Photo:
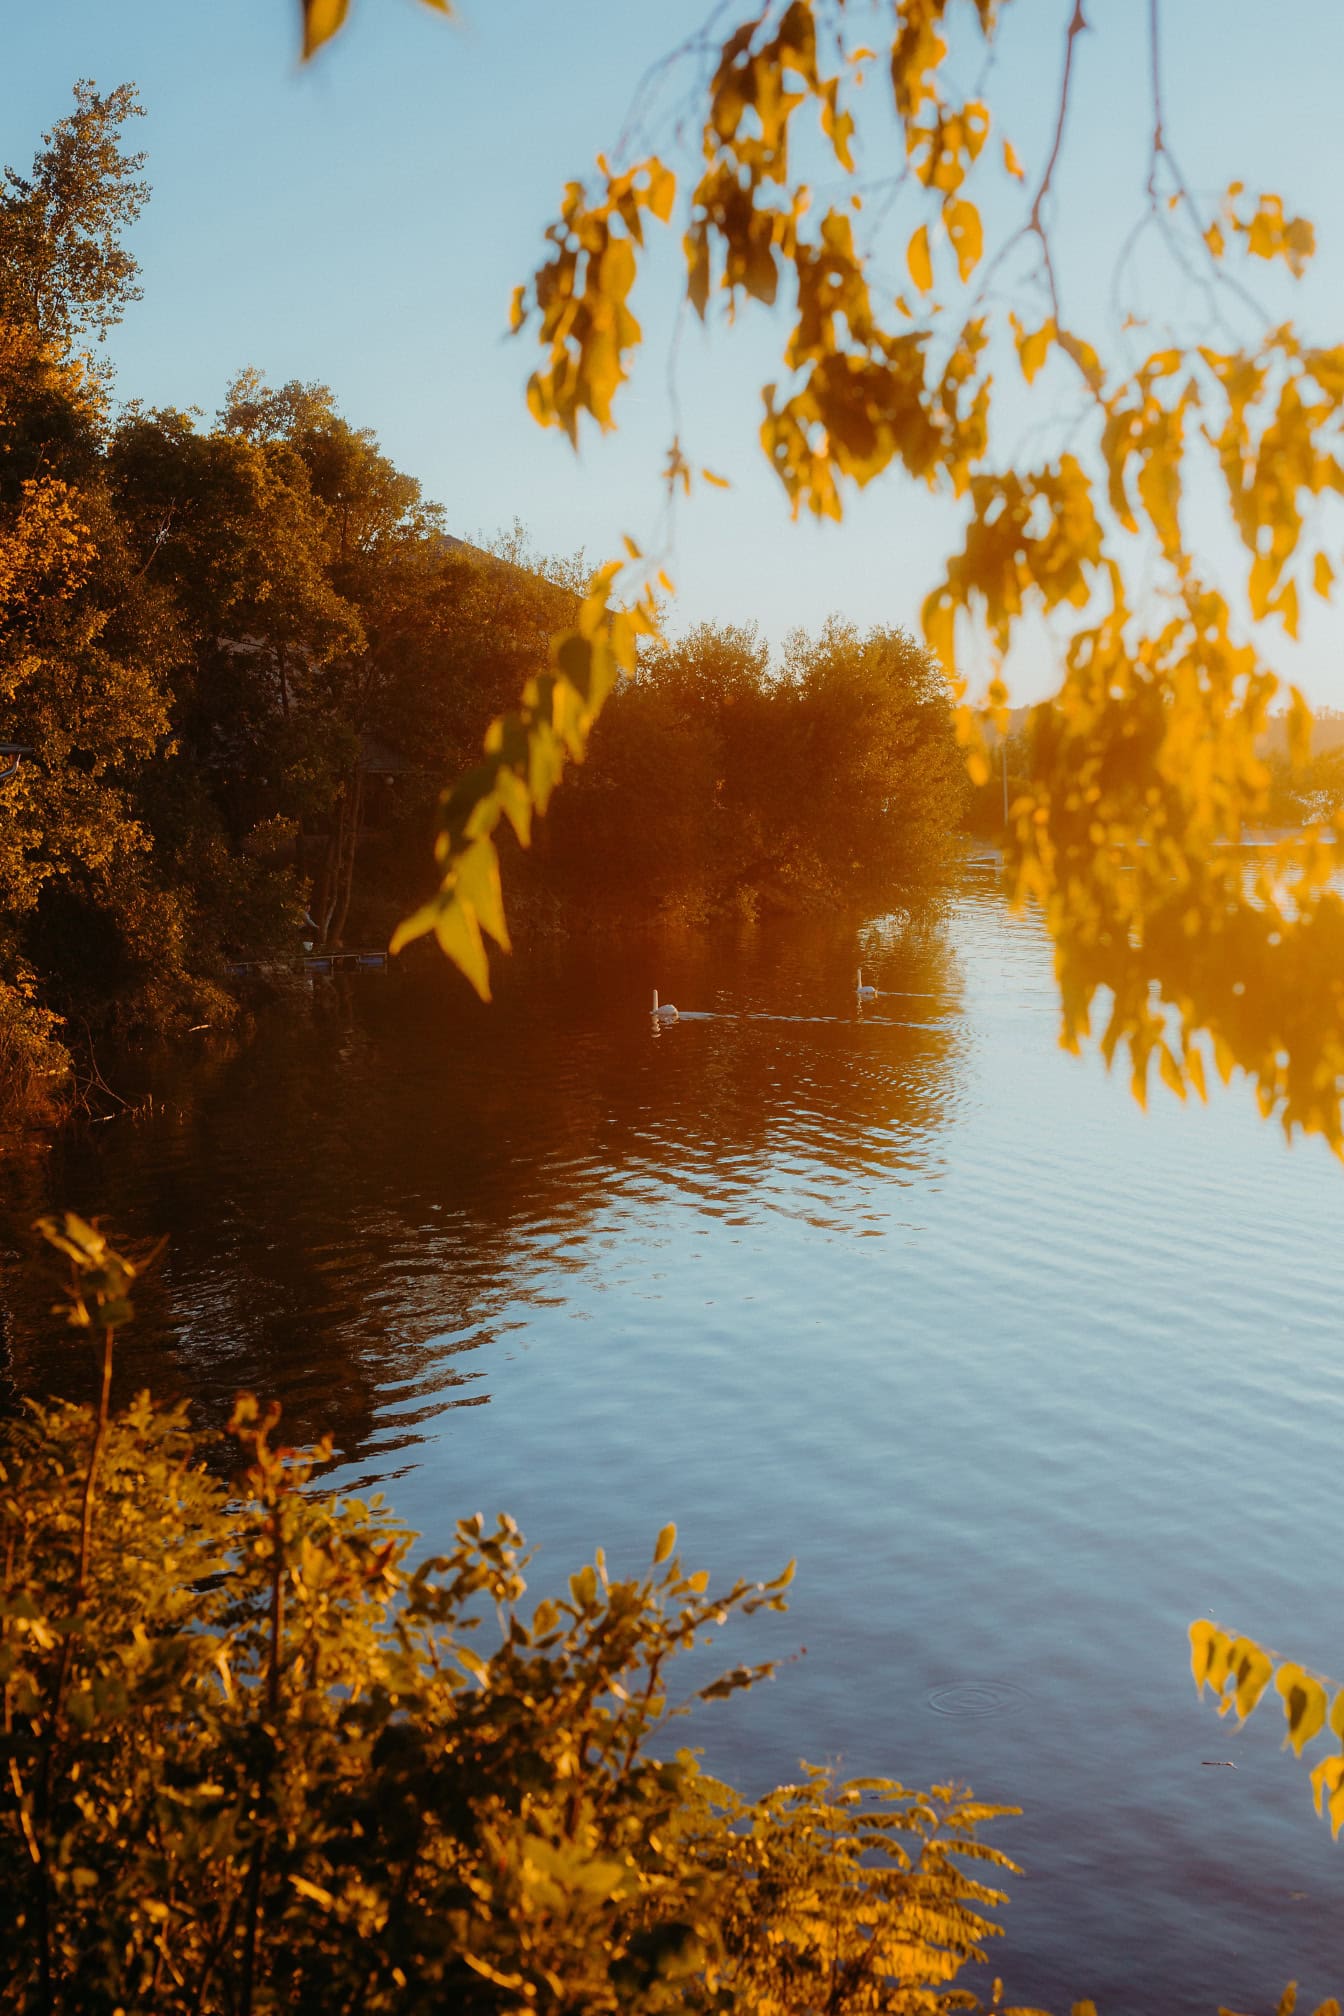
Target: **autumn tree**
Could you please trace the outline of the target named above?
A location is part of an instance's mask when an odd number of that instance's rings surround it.
[[[174,614],[173,712],[176,759],[159,798],[164,842],[199,851],[214,828],[231,859],[250,852],[263,858],[271,842],[286,858],[305,822],[326,817],[357,754],[355,731],[331,701],[332,667],[363,644],[360,618],[330,580],[326,514],[313,495],[303,459],[286,443],[261,443],[221,429],[201,430],[187,414],[130,412],[119,425],[109,445],[109,473],[144,574],[166,594]],[[278,934],[296,940],[306,865],[300,848],[297,878],[285,893],[277,882],[271,930],[249,905],[250,933],[219,920],[238,949],[263,949]]]
[[[949,841],[959,825],[966,794],[965,772],[957,750],[950,686],[936,658],[906,633],[887,627],[864,633],[834,617],[815,638],[801,633],[788,641],[784,671],[796,699],[790,763],[780,809],[802,841],[816,848],[832,893],[858,886],[872,898],[889,889],[925,885],[947,865]]]
[[[875,631],[866,636],[833,618],[816,637],[797,632],[777,666],[753,625],[699,624],[683,637],[651,645],[608,700],[582,768],[557,801],[545,828],[543,885],[560,887],[569,902],[680,915],[833,907],[837,901],[893,901],[899,893],[923,893],[944,869],[966,792],[947,684],[929,654],[900,631]]]
[[[86,351],[91,340],[101,341],[139,295],[137,263],[123,241],[150,193],[142,174],[145,154],[126,152],[126,122],[143,114],[134,85],[125,84],[102,94],[89,79],[75,84],[75,109],[46,132],[27,176],[6,165],[0,185],[0,319],[33,332],[57,357]]]
[[[58,1027],[23,939],[47,885],[62,874],[103,876],[135,854],[139,837],[113,777],[119,753],[142,757],[162,727],[162,705],[153,678],[124,663],[103,630],[106,598],[91,586],[96,550],[94,522],[107,514],[93,474],[98,391],[76,346],[106,332],[134,291],[134,265],[120,249],[120,234],[143,202],[142,157],[124,151],[122,129],[139,108],[129,86],[105,96],[81,82],[73,111],[46,135],[27,176],[7,167],[0,185],[0,716],[5,738],[38,750],[6,788],[5,819],[0,829],[0,1081],[11,1095],[62,1074]],[[86,683],[95,666],[107,680],[106,692],[92,693]]]

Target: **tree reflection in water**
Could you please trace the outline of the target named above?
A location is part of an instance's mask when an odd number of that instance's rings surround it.
[[[604,1263],[624,1228],[650,1211],[688,1208],[733,1225],[780,1212],[815,1226],[863,1232],[873,1199],[856,1174],[900,1185],[936,1174],[940,1135],[957,1113],[959,975],[936,912],[851,928],[814,922],[545,944],[505,964],[494,1005],[482,1009],[453,976],[435,969],[327,980],[263,1014],[255,1040],[231,1053],[142,1063],[162,1112],[77,1129],[7,1160],[3,1222],[10,1378],[16,1390],[86,1392],[84,1354],[48,1313],[46,1284],[28,1265],[37,1213],[66,1206],[104,1215],[125,1239],[167,1237],[167,1255],[140,1295],[139,1320],[122,1347],[119,1386],[190,1393],[208,1420],[220,1422],[239,1388],[279,1396],[295,1440],[332,1432],[341,1456],[367,1478],[396,1476],[442,1409],[487,1403],[493,1341],[526,1321],[528,1306],[566,1297],[573,1274]],[[693,1012],[654,1039],[645,1007],[655,978]],[[851,977],[861,955],[884,992],[856,1011]]]

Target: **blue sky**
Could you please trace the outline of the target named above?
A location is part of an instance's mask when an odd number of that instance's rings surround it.
[[[625,530],[647,541],[662,515],[658,471],[672,427],[666,385],[675,273],[665,259],[636,301],[648,342],[614,437],[589,437],[580,458],[525,415],[528,345],[504,335],[510,289],[532,270],[561,185],[618,134],[640,73],[702,22],[709,0],[590,0],[563,9],[543,0],[464,0],[452,26],[406,0],[354,0],[351,29],[308,68],[296,63],[296,12],[284,0],[1,0],[0,155],[24,168],[43,128],[66,109],[74,77],[140,84],[153,199],[134,235],[146,295],[110,340],[120,397],[216,410],[230,375],[251,362],[276,383],[292,377],[329,382],[351,421],[368,425],[468,537],[523,520],[539,549],[607,555]],[[684,432],[692,455],[732,477],[731,493],[705,492],[678,509],[670,567],[680,589],[676,620],[756,620],[774,640],[837,609],[859,622],[912,623],[959,524],[956,509],[895,476],[854,502],[843,527],[795,525],[755,443],[760,382],[776,373],[770,317],[757,311],[732,331],[685,328],[677,357]],[[1326,339],[1344,333],[1344,152],[1337,99],[1344,72],[1344,6],[1323,0],[1165,0],[1168,119],[1192,185],[1211,192],[1238,174],[1316,219],[1321,257],[1306,284],[1263,285],[1274,311]],[[1078,322],[1103,310],[1118,249],[1141,201],[1147,121],[1143,0],[1091,0],[1065,162],[1059,233]],[[1069,0],[1011,0],[991,91],[1031,177],[1047,147]],[[1317,700],[1344,706],[1344,626],[1318,604],[1284,666]],[[1015,697],[1035,697],[1052,685],[1050,639],[1030,638],[1013,666]],[[866,166],[882,173],[890,129],[875,117]],[[1161,309],[1167,278],[1153,269],[1147,305]]]

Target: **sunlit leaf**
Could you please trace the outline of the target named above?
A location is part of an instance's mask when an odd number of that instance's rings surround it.
[[[966,199],[950,200],[943,211],[944,221],[957,258],[960,276],[963,282],[967,281],[979,263],[983,252],[983,230],[978,209]]]
[[[1326,1726],[1327,1701],[1324,1689],[1315,1677],[1293,1662],[1284,1662],[1275,1673],[1275,1687],[1283,1699],[1288,1731],[1286,1741],[1290,1743],[1299,1757],[1305,1745]]]
[[[349,0],[301,0],[303,15],[303,34],[302,53],[305,61],[342,28],[348,12]]]

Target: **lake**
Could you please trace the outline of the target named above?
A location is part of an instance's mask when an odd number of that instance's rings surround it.
[[[1295,1975],[1307,2006],[1344,1988],[1344,1851],[1312,1813],[1307,1766],[1281,1754],[1277,1706],[1239,1732],[1195,1701],[1186,1626],[1205,1614],[1341,1678],[1343,1173],[1317,1142],[1287,1148],[1241,1087],[1188,1111],[1160,1092],[1147,1116],[1097,1063],[1060,1052],[1048,944],[973,868],[952,900],[920,922],[794,923],[549,944],[502,964],[496,1004],[484,1010],[446,970],[322,980],[262,1018],[254,1041],[156,1063],[154,1116],[72,1129],[5,1162],[2,1367],[14,1388],[92,1391],[87,1347],[56,1329],[49,1288],[23,1264],[36,1212],[64,1204],[170,1244],[121,1358],[120,1382],[190,1393],[213,1423],[242,1386],[282,1398],[291,1435],[335,1434],[345,1483],[380,1487],[433,1545],[463,1512],[509,1509],[541,1551],[533,1586],[554,1585],[600,1542],[619,1571],[644,1561],[661,1524],[675,1517],[688,1564],[763,1576],[798,1557],[791,1610],[729,1634],[722,1659],[787,1658],[772,1684],[700,1716],[689,1737],[744,1791],[796,1776],[799,1757],[923,1783],[952,1777],[1025,1812],[991,1834],[1021,1865],[993,1960],[1011,2002],[1095,1998],[1104,2016],[1270,2007]],[[646,1012],[652,986],[697,1016],[657,1029]],[[856,1008],[853,975],[860,957],[880,996]]]

